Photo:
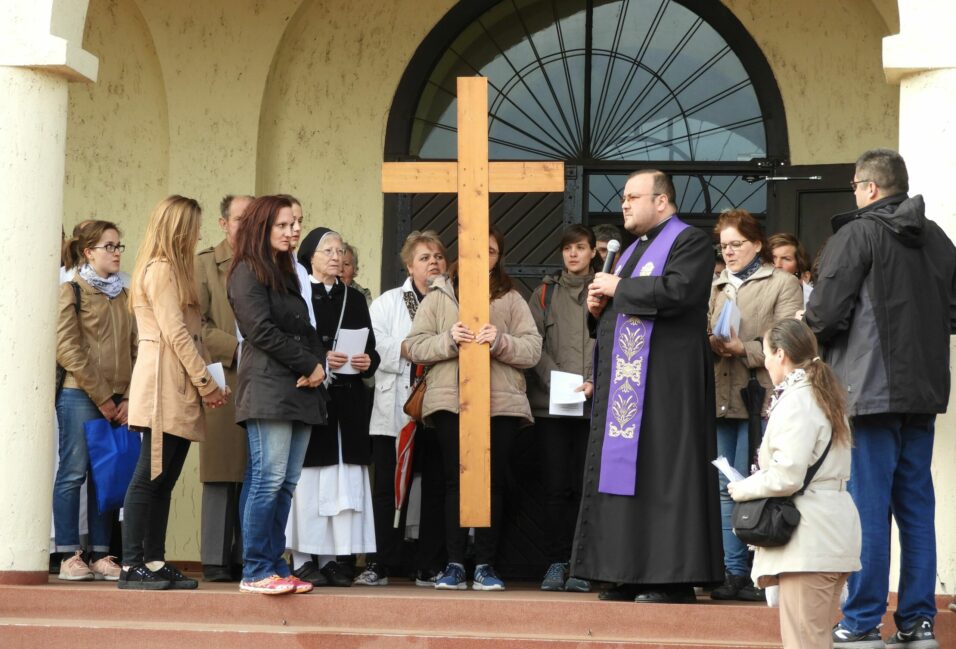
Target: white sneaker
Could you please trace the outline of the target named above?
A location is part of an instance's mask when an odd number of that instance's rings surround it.
[[[62,580],[75,581],[91,581],[95,579],[94,573],[82,558],[81,550],[77,550],[73,556],[67,559],[61,561],[58,578]]]

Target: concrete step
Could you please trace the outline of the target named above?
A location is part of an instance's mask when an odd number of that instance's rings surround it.
[[[568,648],[702,649],[723,647],[780,648],[778,612],[759,604],[714,602],[703,597],[697,605],[643,605],[597,601],[595,594],[543,593],[532,584],[516,584],[504,592],[488,593],[469,591],[443,592],[419,588],[407,582],[376,588],[318,589],[307,595],[262,596],[239,593],[235,584],[203,584],[195,591],[137,592],[119,591],[113,583],[65,583],[52,579],[48,586],[0,586],[0,646],[4,649],[129,647],[131,642],[140,649],[183,647],[195,649],[294,647],[332,649],[384,648],[467,649],[477,646],[515,649]],[[941,611],[937,624],[937,636],[956,640],[956,614]]]

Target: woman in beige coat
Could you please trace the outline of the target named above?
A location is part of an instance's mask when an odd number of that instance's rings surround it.
[[[455,590],[467,588],[464,564],[468,530],[459,526],[459,504],[460,494],[458,357],[460,345],[489,343],[491,359],[490,377],[491,443],[491,527],[475,530],[476,564],[473,586],[474,590],[504,590],[504,584],[496,575],[493,567],[502,523],[503,497],[512,442],[518,428],[533,423],[523,370],[534,367],[540,358],[542,341],[527,304],[513,287],[503,265],[504,248],[502,235],[493,229],[489,241],[490,288],[490,322],[474,333],[460,321],[455,272],[435,279],[428,294],[419,307],[406,342],[410,361],[430,366],[423,406],[424,420],[436,429],[441,450],[446,488],[445,505],[446,544],[449,562],[435,588]]]
[[[767,393],[760,415],[764,414],[772,385],[769,376],[763,366],[764,360],[760,337],[774,322],[785,317],[792,317],[803,305],[800,283],[794,276],[773,267],[769,260],[770,251],[761,226],[748,211],[738,209],[722,213],[714,229],[726,266],[713,285],[709,309],[709,341],[715,356],[715,384],[718,455],[726,457],[738,472],[747,475],[752,461],[750,435],[749,413],[741,397],[741,389],[746,388],[753,374]],[[726,490],[726,478],[719,474],[724,561],[726,574],[725,583],[711,592],[712,599],[758,601],[764,600],[764,594],[754,587],[749,578],[749,559],[746,547],[732,532],[730,518],[733,504]],[[723,308],[728,301],[735,302],[741,314],[739,329],[728,339],[721,340],[713,333]]]
[[[220,389],[207,369],[208,355],[200,340],[201,319],[194,275],[194,250],[199,237],[201,210],[195,199],[173,196],[160,202],[151,214],[133,273],[130,299],[139,332],[139,352],[132,376],[128,419],[130,428],[143,432],[142,451],[127,492],[124,505],[123,557],[119,588],[155,590],[196,588],[197,583],[166,562],[164,546],[171,493],[181,471],[191,441],[202,441],[205,428],[203,408],[224,406],[227,393]]]
[[[850,477],[852,439],[845,413],[845,391],[827,365],[819,358],[815,336],[804,323],[785,318],[768,330],[763,342],[766,368],[776,386],[767,427],[759,452],[759,470],[748,478],[727,485],[734,501],[791,496],[802,489],[808,468],[828,453],[803,493],[793,500],[802,517],[790,541],[785,546],[757,548],[751,575],[762,588],[779,582],[781,633],[785,649],[822,649],[832,647],[831,624],[839,603],[840,593],[849,573],[860,569],[861,530],[858,512],[845,486]]]

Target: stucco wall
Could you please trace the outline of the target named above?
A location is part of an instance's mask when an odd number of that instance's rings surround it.
[[[898,140],[899,89],[885,82],[882,64],[882,37],[891,33],[880,14],[868,0],[835,0],[831,2],[781,2],[774,0],[724,0],[758,44],[773,70],[784,101],[788,124],[792,164],[852,163],[862,151],[878,146],[896,148]]]
[[[383,221],[379,177],[386,121],[396,87],[416,47],[455,0],[355,0],[349,3],[327,0],[91,0],[84,47],[100,58],[100,75],[97,84],[70,88],[65,219],[68,226],[91,215],[114,218],[122,224],[128,249],[123,267],[131,268],[149,210],[164,194],[181,193],[197,197],[205,208],[203,247],[221,239],[215,221],[218,200],[224,192],[292,192],[304,201],[307,229],[321,225],[337,228],[360,249],[363,263],[359,280],[377,291]],[[849,162],[865,147],[897,144],[898,88],[884,83],[879,39],[889,31],[881,15],[867,0],[785,3],[768,0],[726,0],[769,59],[780,86],[789,122],[791,158],[795,164]],[[194,451],[177,488],[170,527],[169,556],[198,561],[199,487]]]
[[[395,90],[408,62],[421,40],[454,2],[450,0],[397,0],[390,2],[354,0],[345,12],[336,0],[312,0],[304,3],[285,35],[274,60],[263,99],[260,123],[257,190],[263,192],[290,191],[303,201],[306,228],[325,226],[338,230],[359,250],[362,262],[358,281],[376,291],[379,283],[383,201],[379,188],[385,126]]]
[[[169,191],[168,159],[169,141],[165,86],[149,29],[132,0],[90,0],[83,45],[100,60],[100,75],[97,83],[70,85],[64,201],[64,228],[68,234],[77,221],[92,218],[112,220],[121,227],[128,247],[123,259],[123,268],[131,271],[137,245],[144,233],[146,216],[153,205]]]

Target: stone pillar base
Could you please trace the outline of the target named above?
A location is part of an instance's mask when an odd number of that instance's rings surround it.
[[[50,574],[46,571],[0,571],[0,585],[11,586],[36,585],[40,585],[48,583]]]

